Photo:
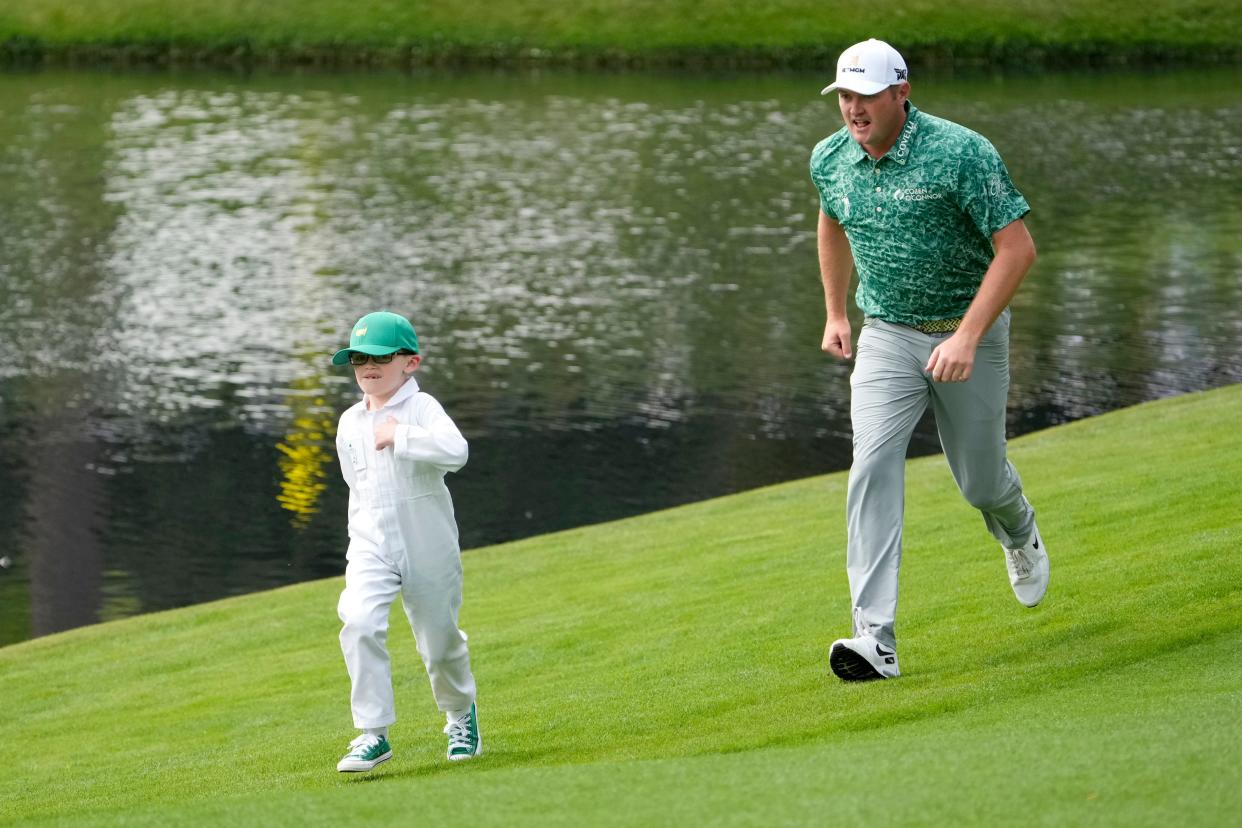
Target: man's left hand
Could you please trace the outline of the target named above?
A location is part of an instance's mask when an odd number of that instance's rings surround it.
[[[976,350],[976,346],[967,339],[956,334],[944,341],[934,349],[924,370],[929,373],[935,382],[967,382],[971,376]]]

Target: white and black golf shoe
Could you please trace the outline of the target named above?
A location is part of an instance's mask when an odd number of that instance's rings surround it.
[[[1036,525],[1024,547],[1013,549],[1003,546],[1011,586],[1018,601],[1027,607],[1035,607],[1043,598],[1049,585],[1050,569],[1048,554]]]
[[[875,679],[895,678],[900,675],[897,657],[895,650],[882,644],[872,635],[866,634],[857,637],[834,641],[830,649],[829,664],[834,674],[844,681],[861,681]]]

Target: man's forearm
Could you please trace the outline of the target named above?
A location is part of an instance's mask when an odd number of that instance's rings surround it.
[[[824,289],[826,313],[829,319],[844,318],[846,314],[846,303],[853,262],[848,240],[842,226],[820,211],[817,232],[818,254],[821,277]]]
[[[978,341],[990,327],[1013,298],[1035,259],[1034,243],[1022,221],[1018,220],[1000,231],[994,236],[995,254],[976,295],[958,329],[958,333]]]

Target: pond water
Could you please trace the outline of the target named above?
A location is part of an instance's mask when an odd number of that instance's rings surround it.
[[[848,367],[819,353],[823,311],[815,257],[816,197],[806,170],[811,146],[840,125],[834,101],[818,96],[825,76],[524,73],[267,75],[47,71],[0,74],[0,645],[86,624],[343,572],[345,494],[332,443],[337,414],[357,398],[350,374],[327,363],[357,316],[382,307],[411,315],[426,349],[421,384],[441,400],[472,444],[469,466],[449,478],[466,549],[844,468],[849,464]],[[923,110],[967,124],[993,140],[1034,209],[1028,220],[1041,256],[1014,303],[1010,424],[1014,435],[1155,398],[1242,381],[1242,71],[1199,69],[1191,72],[917,77],[912,98]],[[922,423],[911,453],[938,451],[933,425]]]

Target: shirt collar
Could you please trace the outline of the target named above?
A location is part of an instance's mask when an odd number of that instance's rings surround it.
[[[411,375],[400,388],[389,399],[381,409],[397,405],[415,394],[419,392],[419,386],[416,379]],[[367,395],[363,393],[363,398],[361,404],[364,411],[368,410],[367,399]]]

